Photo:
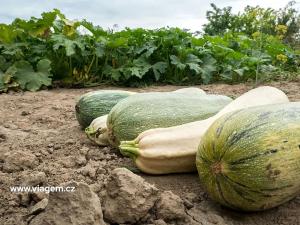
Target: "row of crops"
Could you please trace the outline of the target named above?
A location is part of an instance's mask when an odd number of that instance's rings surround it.
[[[10,24],[0,24],[0,92],[5,92],[11,89],[20,89],[34,91],[46,86],[50,86],[54,83],[73,86],[91,86],[105,83],[131,86],[154,83],[185,84],[204,84],[222,81],[232,83],[253,80],[259,81],[274,78],[275,74],[297,72],[300,62],[299,51],[294,50],[275,35],[269,35],[257,31],[251,36],[240,33],[227,33],[217,36],[201,35],[177,28],[164,28],[153,30],[141,29],[125,29],[121,31],[105,30],[86,21],[69,21],[58,9],[42,14],[40,18],[33,17],[29,20],[16,19]]]

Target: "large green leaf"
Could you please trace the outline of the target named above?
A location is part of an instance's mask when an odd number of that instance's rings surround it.
[[[249,68],[248,67],[244,67],[242,68],[236,69],[233,71],[241,77],[243,77],[245,73],[245,71],[249,70]]]
[[[8,55],[8,58],[13,58],[14,60],[18,60],[23,58],[24,56],[24,50],[30,47],[28,43],[11,43],[13,44],[9,44],[5,45],[5,46],[2,52],[3,56],[7,57]]]
[[[15,63],[14,66],[16,70],[16,72],[14,75],[15,80],[19,83],[21,88],[25,90],[34,91],[36,91],[40,89],[43,85],[48,86],[50,86],[52,82],[50,71],[51,67],[50,66],[50,61],[46,59],[43,59],[38,62],[36,71],[35,72],[32,66],[31,66],[29,62],[23,60]]]
[[[139,58],[133,61],[133,66],[129,68],[128,68],[132,75],[133,76],[137,76],[135,77],[141,78],[150,70],[152,66],[143,58]]]
[[[0,24],[0,42],[5,43],[12,43],[16,40],[15,39],[20,31],[18,30],[14,27],[10,25],[2,24]]]
[[[10,67],[9,67],[7,71],[4,74],[0,69],[0,92],[5,92],[10,88],[17,87],[20,85],[12,80],[13,76],[16,72],[16,69],[12,66]]]
[[[170,56],[171,62],[174,66],[175,65],[178,69],[183,70],[187,67],[191,68],[189,69],[195,71],[196,74],[199,74],[201,71],[199,64],[200,63],[202,62],[196,55],[192,54],[187,54],[186,57],[184,53],[183,55],[183,59],[181,61],[177,56],[173,55]]]
[[[105,56],[105,46],[99,43],[96,43],[95,48],[95,52],[96,56],[100,58],[104,56]]]
[[[143,56],[145,56],[147,58],[149,58],[155,51],[156,50],[159,48],[152,43],[148,43],[146,44],[145,45],[141,47],[136,49],[134,52],[139,55],[140,54],[144,53],[143,54]]]
[[[107,66],[104,66],[103,70],[103,74],[107,76],[107,77],[111,77],[113,79],[111,80],[118,81],[119,81],[121,76],[121,74],[120,69],[116,69],[109,65],[105,65]]]
[[[213,74],[216,70],[217,72],[217,67],[216,65],[217,61],[212,57],[208,57],[210,56],[207,57],[203,59],[203,63],[201,67],[201,77],[203,81],[204,84],[207,84],[212,80]]]
[[[18,18],[13,21],[12,25],[23,31],[33,37],[38,37],[47,38],[50,33],[50,29],[57,16],[60,12],[56,9],[52,10],[54,11],[42,13],[42,18],[38,18],[32,17],[28,21],[21,19]]]
[[[141,72],[139,67],[134,67],[134,66],[130,68],[127,69],[131,72],[132,76],[136,76],[137,77],[142,78],[143,74]]]
[[[3,57],[5,56],[0,55],[0,71],[6,71],[10,65],[10,63],[6,61],[7,60]]]
[[[187,63],[187,64],[190,69],[191,70],[195,72],[196,74],[200,74],[202,71],[200,65],[199,65],[195,63]]]
[[[175,65],[178,69],[183,70],[186,68],[186,65],[180,61],[180,60],[177,56],[173,55],[170,56],[171,62],[171,64]]]
[[[192,54],[188,54],[185,61],[187,63],[195,63],[195,64],[203,62],[197,57],[197,56]]]
[[[165,72],[167,68],[167,63],[165,62],[158,62],[153,65],[152,66],[152,67],[156,81],[158,81],[159,80],[161,75],[164,73],[165,73]]]
[[[85,49],[84,44],[79,40],[71,40],[69,39],[65,36],[61,34],[56,34],[58,35],[52,35],[51,39],[54,43],[53,44],[53,50],[57,50],[61,47],[65,49],[67,57],[68,56],[70,56],[75,55],[76,51],[76,48],[78,48],[82,51],[86,50]]]

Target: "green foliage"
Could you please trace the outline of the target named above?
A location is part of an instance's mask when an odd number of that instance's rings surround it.
[[[19,61],[15,63],[12,67],[14,72],[13,76],[23,90],[36,91],[40,89],[43,85],[48,86],[50,86],[52,82],[50,71],[50,61],[45,59],[38,61],[36,71],[33,69],[29,62],[25,61]]]
[[[35,91],[39,90],[43,85],[50,86],[52,82],[50,70],[51,70],[50,61],[46,59],[42,59],[37,64],[36,72],[28,61],[22,60],[16,62],[5,71],[7,72],[4,73],[0,71],[0,91],[6,91],[10,88],[15,87],[19,87],[24,90]]]
[[[208,23],[204,25],[204,30],[205,34],[212,35],[222,35],[230,31],[230,32],[243,33],[249,36],[255,35],[256,32],[258,32],[270,35],[276,36],[280,39],[284,39],[285,42],[292,43],[299,41],[300,23],[300,15],[298,11],[294,8],[296,1],[291,1],[282,9],[276,10],[269,8],[265,9],[257,6],[255,7],[247,6],[244,11],[237,14],[232,14],[231,7],[219,8],[214,4],[211,4],[212,10],[208,11],[206,15]]]
[[[7,75],[3,74],[2,70],[1,72],[0,70],[0,90],[7,91],[7,85],[6,87],[7,79],[8,79]]]
[[[41,18],[32,17],[29,21],[17,19],[10,24],[0,24],[0,92],[5,92],[11,89],[19,89],[35,91],[43,87],[52,85],[52,80],[68,85],[91,86],[103,83],[132,86],[157,82],[173,84],[197,84],[223,81],[231,83],[252,80],[264,80],[267,73],[268,77],[275,72],[288,71],[292,73],[298,70],[300,62],[299,53],[284,43],[278,35],[271,35],[259,32],[250,35],[234,32],[228,32],[229,28],[234,31],[235,27],[228,27],[222,36],[213,36],[205,35],[201,37],[178,28],[164,28],[153,30],[127,28],[118,32],[103,29],[85,20],[81,21],[69,21],[59,10],[55,9],[51,12],[43,13]],[[211,20],[217,22],[218,32],[222,33],[226,23],[231,20],[230,7],[224,12],[215,7],[218,13],[211,16],[228,18],[223,21]],[[290,14],[295,15],[292,10],[288,15],[282,13],[281,17],[291,18]],[[277,27],[278,32],[287,33],[284,27]],[[250,16],[245,24],[252,24],[254,18]],[[252,8],[249,8],[247,15],[252,15]],[[268,10],[268,18],[274,11]],[[266,15],[265,10],[261,14]]]
[[[226,7],[222,9],[217,7],[214,3],[211,3],[212,10],[206,12],[206,17],[209,23],[204,25],[204,32],[209,35],[218,35],[223,34],[229,31],[234,29],[234,28],[236,17],[231,13],[232,7]]]

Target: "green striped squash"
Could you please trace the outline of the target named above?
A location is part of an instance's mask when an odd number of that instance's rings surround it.
[[[109,140],[113,145],[117,146],[120,141],[131,140],[137,137],[142,132],[154,128],[168,127],[183,124],[189,122],[205,119],[214,115],[233,100],[227,96],[219,95],[191,94],[186,93],[166,92],[152,92],[133,95],[119,102],[111,111],[108,116],[107,124]]]
[[[239,110],[226,114],[213,123],[204,136],[200,143],[197,154],[196,163],[201,182],[212,198],[222,204],[231,208],[247,211],[256,211],[268,209],[279,205],[288,201],[296,196],[300,191],[300,102],[287,103],[262,106]]]
[[[96,91],[89,92],[81,96],[77,102],[75,108],[76,113],[76,117],[78,121],[82,128],[85,128],[90,125],[91,122],[98,117],[108,114],[113,107],[121,100],[135,93],[133,92],[118,90],[100,90]]]

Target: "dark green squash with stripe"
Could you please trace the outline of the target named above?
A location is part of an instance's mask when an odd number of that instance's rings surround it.
[[[300,102],[260,106],[236,111],[227,114],[215,121],[205,134],[199,146],[196,159],[196,163],[201,182],[212,198],[225,206],[239,210],[250,211],[256,211],[263,210],[277,206],[290,200],[300,193]]]
[[[75,108],[76,113],[76,117],[78,121],[82,128],[85,128],[90,125],[91,122],[98,117],[108,114],[113,107],[121,100],[135,93],[133,92],[118,90],[100,90],[96,91],[89,92],[81,96],[77,102]]]
[[[210,95],[190,93],[164,92],[151,92],[133,95],[119,102],[111,111],[108,116],[107,124],[109,140],[114,146],[118,146],[120,141],[131,140],[137,137],[142,132],[154,128],[163,128],[182,124],[208,118],[214,115],[233,100],[231,98],[223,95]]]

